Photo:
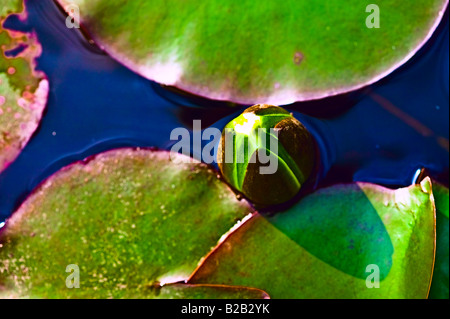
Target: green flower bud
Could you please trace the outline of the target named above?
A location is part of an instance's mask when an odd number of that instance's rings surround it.
[[[263,207],[284,203],[297,195],[301,188],[311,175],[316,162],[316,145],[312,136],[302,124],[283,108],[270,105],[256,105],[247,109],[239,116],[227,124],[223,131],[218,152],[218,164],[224,178],[232,187],[258,206]]]

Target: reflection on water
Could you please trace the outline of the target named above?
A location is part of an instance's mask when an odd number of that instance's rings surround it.
[[[21,21],[13,15],[5,23],[6,28],[36,32],[43,48],[43,53],[37,61],[38,68],[47,74],[50,84],[49,99],[45,115],[38,130],[20,155],[0,176],[0,219],[9,216],[13,211],[39,183],[65,165],[109,149],[127,146],[151,146],[166,149],[171,147],[170,132],[178,126],[190,128],[193,119],[201,119],[203,123],[222,129],[226,123],[239,114],[246,106],[230,108],[224,102],[214,102],[172,92],[127,70],[84,39],[78,30],[65,28],[64,17],[51,0],[26,1],[29,13],[27,21]],[[449,115],[448,68],[448,13],[437,33],[426,47],[406,65],[384,80],[364,90],[323,100],[285,106],[314,133],[322,150],[322,185],[355,180],[368,181],[393,186],[409,184],[418,168],[425,167],[435,177],[448,185],[448,121]]]

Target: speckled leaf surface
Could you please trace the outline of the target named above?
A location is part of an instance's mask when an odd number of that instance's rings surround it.
[[[242,287],[225,286],[215,285],[201,285],[179,284],[172,284],[163,286],[156,298],[163,299],[269,299],[269,296],[265,292],[258,289]]]
[[[432,283],[429,297],[433,299],[449,299],[449,189],[439,184],[433,184],[433,193],[435,198],[436,206],[436,253],[435,264]]]
[[[430,180],[426,179],[421,184],[394,191],[370,184],[363,183],[335,186],[320,190],[306,197],[290,209],[272,217],[264,217],[256,213],[211,253],[190,279],[189,283],[211,283],[231,285],[248,285],[264,290],[273,298],[426,298],[429,290],[434,259],[435,239],[435,212]],[[368,288],[365,281],[374,284],[374,264],[379,270],[379,288]]]
[[[42,73],[37,73],[34,69],[34,58],[40,55],[41,48],[34,34],[25,34],[4,29],[2,25],[9,13],[22,13],[22,0],[2,0],[0,11],[0,126],[0,172],[10,163],[14,160],[36,129],[41,118],[46,103],[48,91],[48,82]],[[12,54],[17,48],[22,51],[16,55]]]
[[[181,162],[188,158],[177,154],[172,160],[168,152],[122,149],[98,155],[87,163],[77,163],[59,172],[40,186],[7,222],[0,239],[0,294],[4,297],[82,298],[126,298],[151,297],[156,295],[161,284],[169,283],[187,279],[199,262],[218,242],[221,237],[240,220],[251,212],[246,201],[238,201],[232,191],[217,177],[217,173],[203,164]],[[67,265],[78,265],[80,273],[80,289],[66,289]]]
[[[410,4],[392,0],[385,0],[379,3],[380,28],[368,28],[366,21],[373,11],[365,12],[372,1],[349,0],[345,1],[305,0],[270,1],[257,2],[253,0],[201,1],[156,0],[152,1],[140,0],[127,1],[115,0],[58,0],[67,11],[70,3],[78,5],[82,23],[98,43],[115,58],[139,74],[164,84],[172,85],[192,93],[210,98],[250,104],[260,103],[281,104],[324,97],[348,91],[373,82],[388,74],[411,57],[426,41],[439,22],[448,0],[417,0]]]

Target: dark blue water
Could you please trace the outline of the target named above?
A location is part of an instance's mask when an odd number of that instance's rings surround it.
[[[50,85],[48,105],[39,128],[20,155],[0,176],[0,220],[8,217],[39,183],[61,168],[73,162],[110,149],[129,146],[168,148],[175,142],[170,141],[170,132],[177,127],[191,128],[193,119],[200,119],[205,128],[211,126],[221,129],[230,120],[241,112],[246,106],[230,107],[229,103],[212,101],[178,93],[138,76],[119,64],[86,40],[78,30],[66,28],[63,15],[51,0],[30,0],[26,2],[29,18],[22,22],[15,16],[10,16],[3,26],[14,30],[35,31],[43,47],[43,53],[37,61],[38,68],[47,74]],[[426,168],[428,174],[448,185],[449,151],[448,147],[449,127],[449,34],[448,13],[428,44],[409,62],[381,82],[359,91],[318,101],[292,104],[286,107],[311,130],[319,144],[322,157],[321,185],[353,181],[369,181],[393,187],[411,184],[418,169]]]

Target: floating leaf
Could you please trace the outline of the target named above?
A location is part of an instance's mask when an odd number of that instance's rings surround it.
[[[26,34],[3,29],[3,24],[8,14],[22,12],[22,0],[2,0],[2,8],[0,12],[0,46],[2,53],[0,57],[0,172],[16,158],[20,151],[25,145],[36,129],[41,118],[46,103],[48,91],[48,83],[43,74],[34,71],[34,58],[40,55],[41,49],[34,34]],[[14,52],[18,49],[18,53]]]
[[[375,81],[388,74],[411,57],[429,37],[441,18],[447,4],[447,0],[417,0],[411,5],[401,5],[395,0],[383,0],[376,9],[369,7],[370,1],[350,0],[345,1],[273,0],[255,2],[254,0],[227,1],[209,0],[205,1],[147,0],[126,1],[116,0],[58,0],[63,7],[69,9],[68,4],[78,4],[82,22],[100,46],[104,47],[111,55],[136,72],[148,78],[209,98],[252,104],[258,103],[283,104],[304,100],[314,99],[349,91]],[[380,28],[370,28],[372,20],[371,14],[377,14],[379,8]]]
[[[166,285],[162,287],[158,296],[157,297],[161,299],[269,299],[269,296],[265,292],[258,289],[242,287],[211,285],[201,285],[179,284],[173,284],[169,285]]]
[[[297,205],[284,212],[268,218],[255,214],[216,248],[191,277],[189,283],[209,283],[250,286],[265,290],[272,298],[426,298],[429,290],[434,258],[435,226],[435,215],[430,180],[426,179],[421,184],[394,191],[370,184],[364,183],[336,186],[320,190],[304,198]],[[369,288],[376,283],[379,270],[379,288]]]
[[[433,193],[435,198],[436,206],[436,256],[432,283],[429,297],[433,299],[449,299],[449,189],[443,186],[435,183],[433,186]]]
[[[75,164],[63,170],[45,182],[20,208],[7,222],[0,240],[0,286],[4,296],[20,297],[71,298],[87,297],[104,298],[153,297],[157,292],[154,287],[187,279],[199,262],[217,243],[223,234],[251,211],[246,201],[238,201],[232,191],[217,177],[217,173],[202,163],[184,163],[187,157],[166,152],[124,149],[101,154],[88,162]],[[80,281],[80,289],[67,289],[66,278],[76,271],[78,266]]]

